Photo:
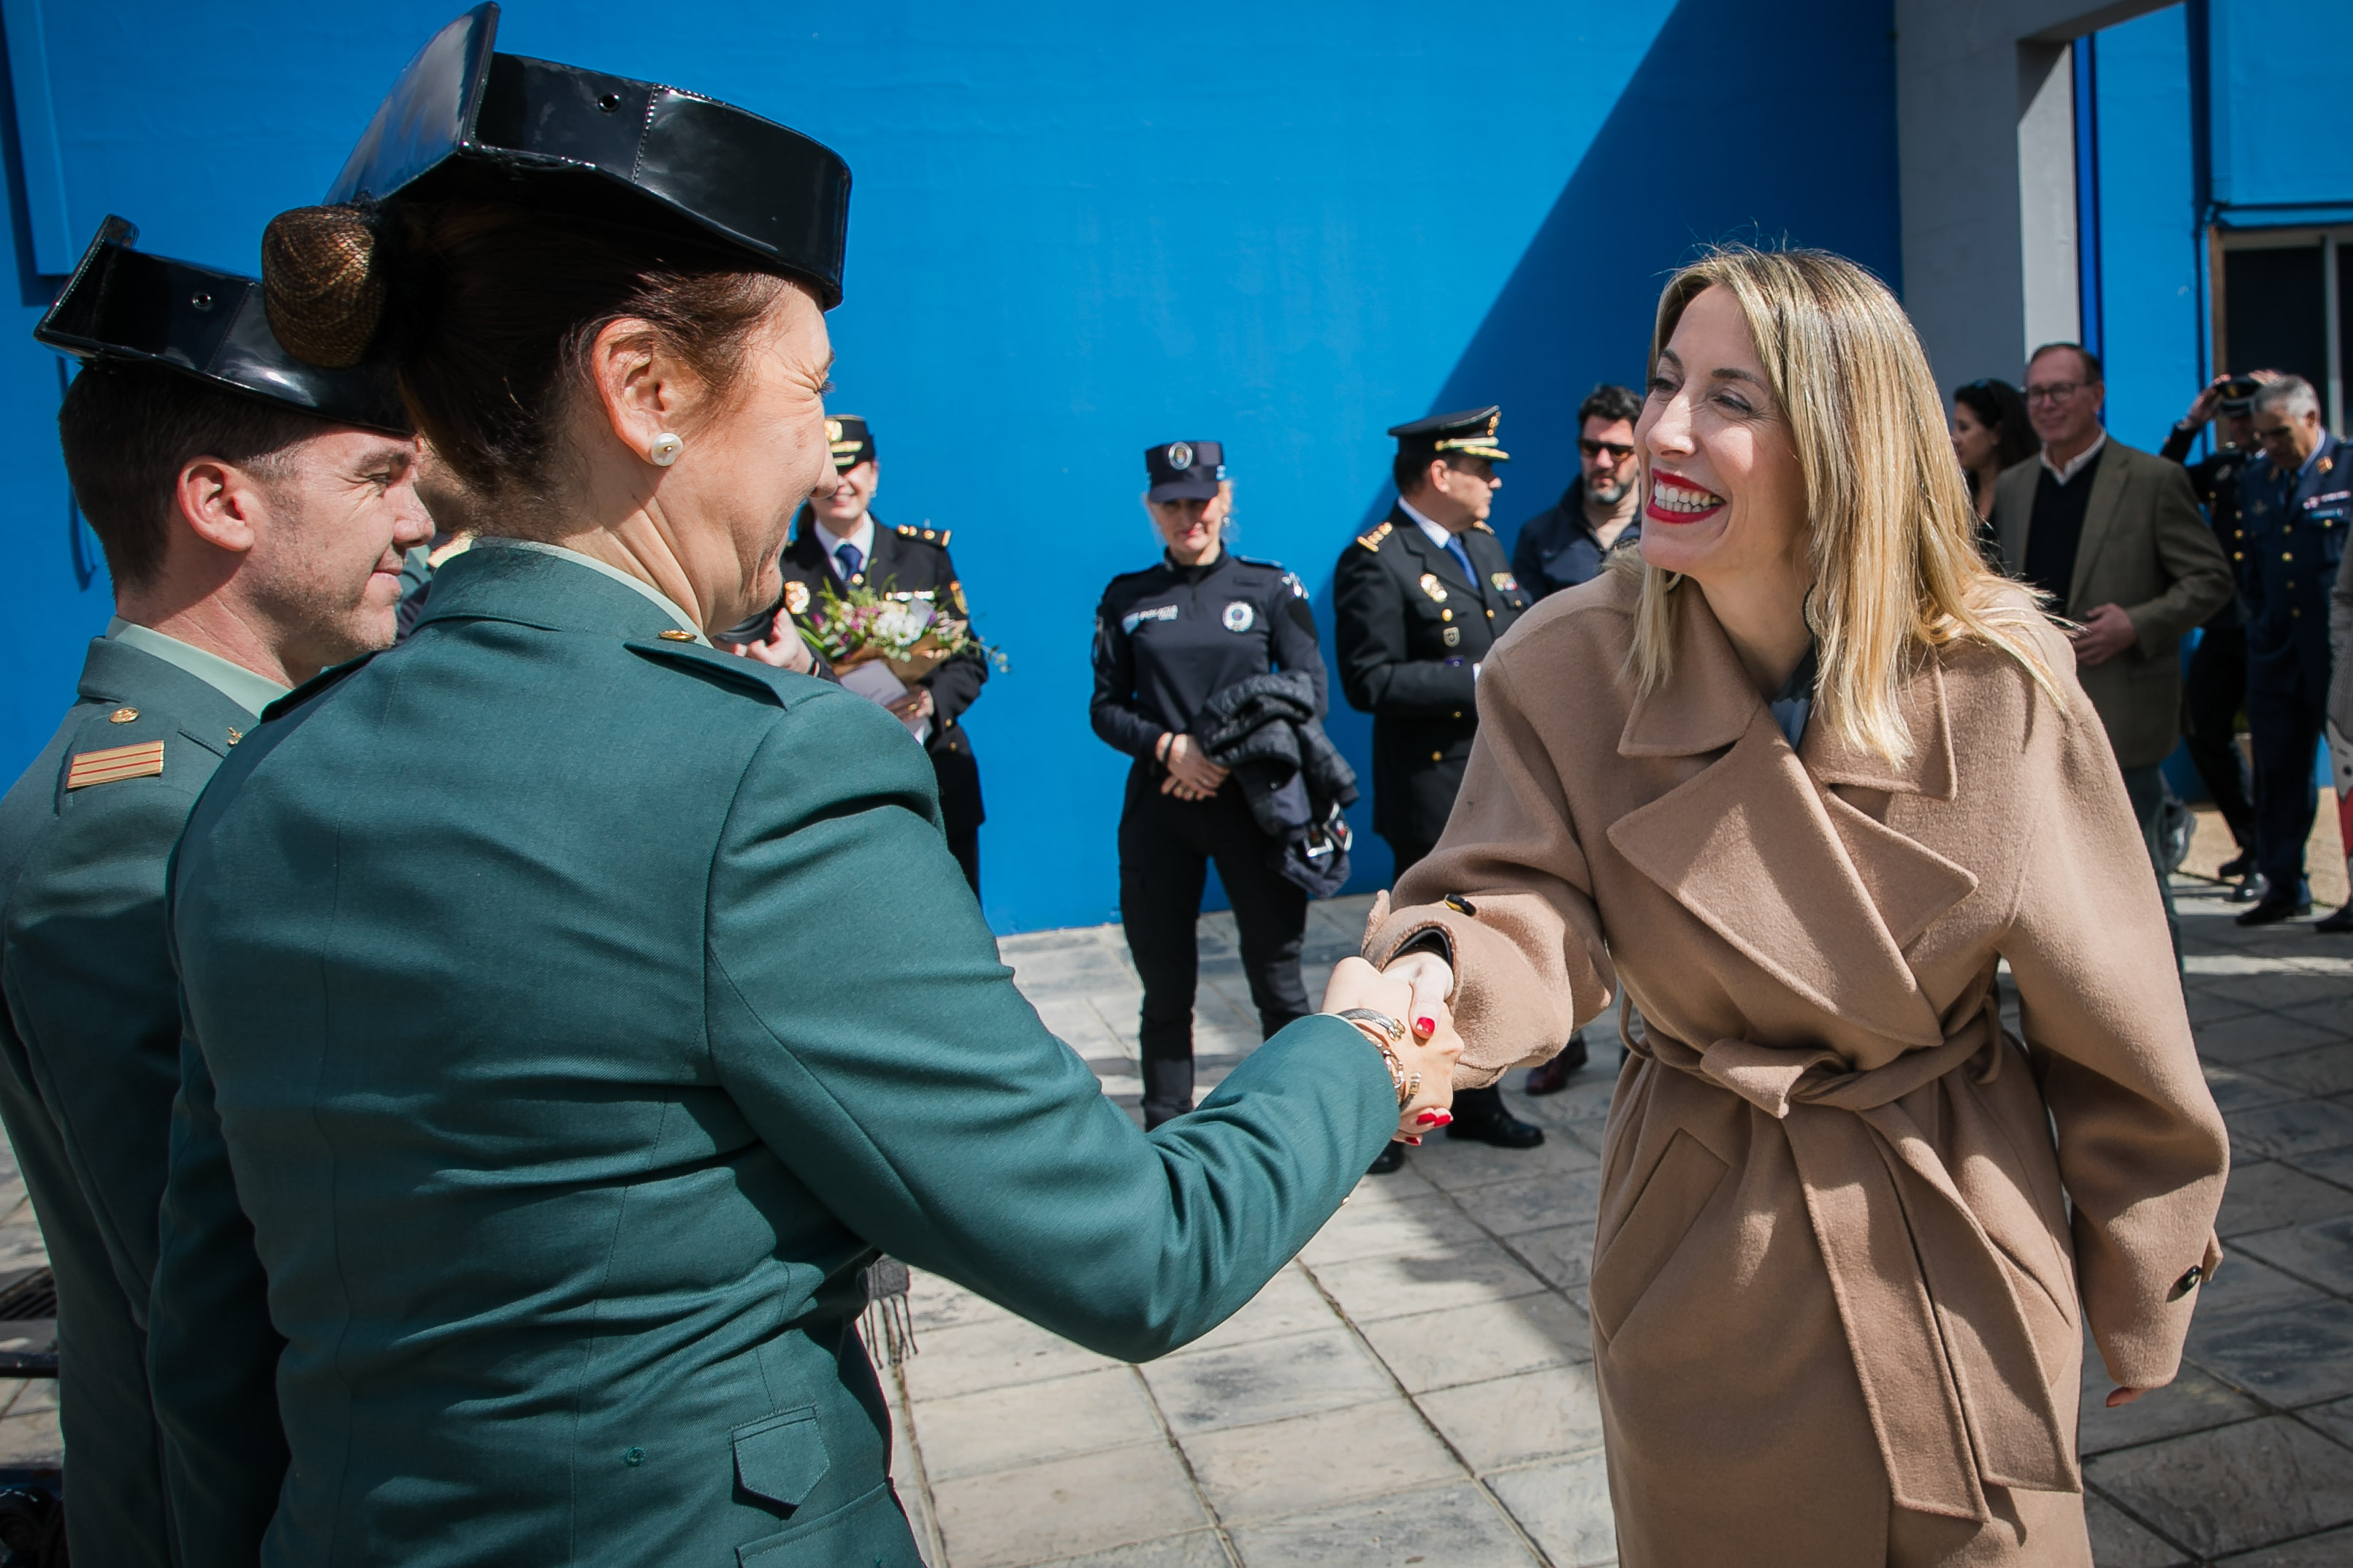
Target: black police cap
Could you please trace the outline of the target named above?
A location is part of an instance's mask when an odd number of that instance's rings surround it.
[[[1499,405],[1440,415],[1390,427],[1387,433],[1398,440],[1401,456],[1436,458],[1461,456],[1506,461],[1509,455],[1495,443],[1501,411]]]
[[[823,144],[749,111],[681,89],[492,51],[500,7],[483,3],[443,28],[410,62],[375,116],[326,197],[328,205],[404,195],[415,199],[468,196],[525,204],[571,216],[715,245],[814,283],[828,309],[839,302],[850,184],[847,163]]]
[[[1149,483],[1148,500],[1155,502],[1184,499],[1208,500],[1217,495],[1225,478],[1221,444],[1214,441],[1178,441],[1148,447],[1145,454]]]
[[[390,374],[381,367],[323,369],[297,359],[281,346],[268,323],[259,281],[241,275],[136,251],[137,227],[120,216],[106,217],[58,298],[34,330],[37,342],[78,359],[157,363],[229,389],[259,396],[332,422],[407,435],[409,425]]]
[[[860,416],[841,415],[828,416],[826,426],[834,463],[838,470],[845,470],[877,458],[877,448],[867,421]]]

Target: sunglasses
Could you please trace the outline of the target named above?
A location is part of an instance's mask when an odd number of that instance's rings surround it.
[[[1598,458],[1607,453],[1613,462],[1621,462],[1631,457],[1635,449],[1631,445],[1628,445],[1580,438],[1577,443],[1578,449],[1586,458]]]

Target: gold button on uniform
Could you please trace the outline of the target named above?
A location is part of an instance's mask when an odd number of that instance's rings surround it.
[[[110,722],[118,724],[132,722],[138,719],[140,710],[132,707],[123,707],[113,711],[110,716]]]
[[[1451,609],[1443,609],[1441,612],[1441,622],[1451,622],[1452,617],[1452,613]]]
[[[1434,751],[1431,754],[1431,762],[1439,762],[1442,761],[1442,752]]]
[[[660,631],[659,635],[661,639],[673,641],[691,642],[694,640],[694,635],[687,631],[672,628]]]

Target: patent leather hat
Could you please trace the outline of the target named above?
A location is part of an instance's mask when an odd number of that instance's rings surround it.
[[[1398,440],[1401,456],[1440,458],[1454,455],[1482,458],[1492,462],[1508,461],[1508,454],[1496,442],[1502,409],[1498,405],[1440,415],[1390,427],[1386,433]]]
[[[104,220],[59,295],[34,329],[37,342],[80,360],[104,359],[164,364],[221,386],[271,400],[328,421],[407,435],[410,428],[391,374],[380,367],[323,369],[297,359],[280,345],[268,323],[259,281],[241,275],[139,252],[136,226],[111,215]]]
[[[326,195],[327,204],[466,196],[527,205],[745,254],[761,266],[787,271],[816,285],[828,309],[839,302],[851,175],[842,158],[820,143],[747,110],[680,89],[492,50],[500,7],[483,3],[447,26],[409,62]]]

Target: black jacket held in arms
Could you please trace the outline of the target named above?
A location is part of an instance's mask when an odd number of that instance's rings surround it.
[[[1286,670],[1248,677],[1212,694],[1196,724],[1197,736],[1208,759],[1230,771],[1243,791],[1258,826],[1270,838],[1270,864],[1282,875],[1316,898],[1330,896],[1346,882],[1351,834],[1342,809],[1359,798],[1354,771],[1323,730],[1316,715],[1315,684],[1304,671]]]

